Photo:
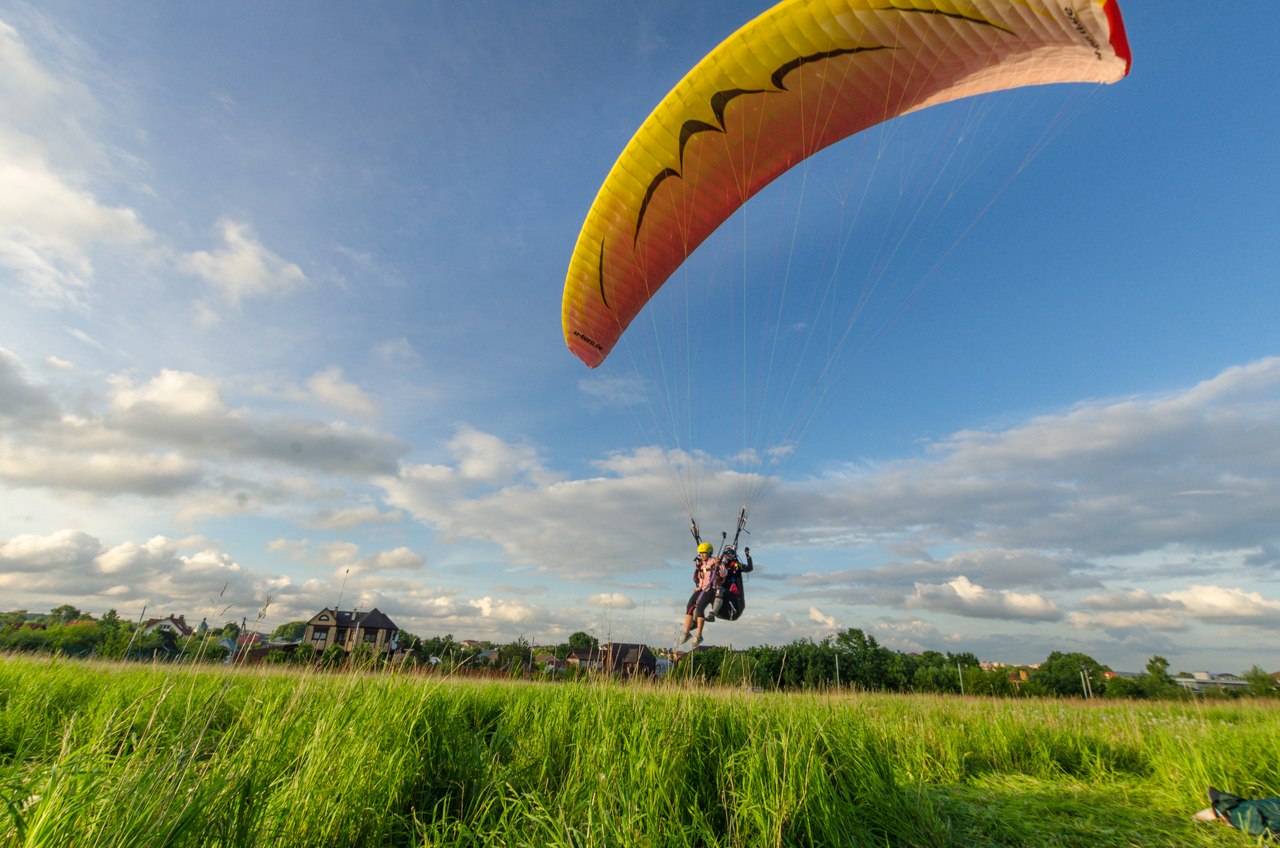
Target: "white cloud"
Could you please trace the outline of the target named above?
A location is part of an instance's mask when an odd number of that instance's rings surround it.
[[[57,406],[44,390],[27,380],[22,372],[21,364],[16,356],[0,347],[0,421],[6,419],[29,424],[56,417],[58,413]]]
[[[390,550],[380,552],[361,558],[358,563],[359,572],[408,571],[420,570],[425,564],[426,560],[422,555],[404,546]]]
[[[581,480],[564,480],[563,475],[544,466],[532,446],[510,444],[490,434],[466,428],[449,442],[454,464],[408,466],[396,477],[382,480],[388,502],[441,532],[446,540],[468,538],[494,542],[515,562],[529,562],[574,579],[599,577],[604,533],[610,551],[643,568],[666,567],[654,559],[653,551],[681,550],[688,546],[687,520],[672,520],[681,510],[673,505],[674,486],[660,451],[644,448],[633,454],[614,454],[599,464],[608,474]],[[703,497],[721,515],[736,515],[740,480],[724,472],[702,482]]]
[[[811,606],[808,611],[808,620],[818,625],[825,630],[834,630],[838,627],[838,622],[836,618],[824,613],[816,607]]]
[[[1113,610],[1090,613],[1074,612],[1067,616],[1068,621],[1074,628],[1088,632],[1096,632],[1101,630],[1121,632],[1128,631],[1139,631],[1145,633],[1169,633],[1186,631],[1189,627],[1187,621],[1174,611],[1166,609],[1150,609],[1146,610]]]
[[[331,541],[323,543],[318,546],[321,553],[321,561],[336,568],[350,568],[358,558],[359,552],[359,546],[353,542],[345,541]]]
[[[493,619],[499,622],[509,624],[526,625],[536,622],[539,617],[539,609],[521,601],[509,601],[486,596],[482,598],[470,600],[470,604],[477,609],[484,618]]]
[[[1168,607],[1169,604],[1154,596],[1146,590],[1135,588],[1125,591],[1114,591],[1087,596],[1080,601],[1080,606],[1085,609],[1109,612],[1149,611],[1161,607]]]
[[[345,380],[341,368],[332,367],[314,375],[307,380],[307,388],[316,399],[330,406],[346,412],[365,417],[374,417],[377,413],[377,407],[358,386]]]
[[[0,268],[6,268],[26,290],[29,298],[38,304],[52,306],[81,306],[94,279],[94,252],[146,244],[154,235],[142,224],[135,210],[103,206],[90,192],[70,186],[42,162],[6,160],[0,144]]]
[[[129,493],[153,496],[169,495],[196,485],[201,476],[199,465],[174,452],[158,453],[142,453],[131,451],[104,453],[74,454],[34,449],[15,448],[0,441],[0,481],[15,487],[39,487],[105,494]]]
[[[203,457],[271,461],[300,468],[347,474],[385,474],[398,468],[397,458],[407,447],[396,439],[339,422],[330,423],[257,415],[227,408],[217,383],[194,374],[166,370],[137,389],[127,376],[112,377],[112,405],[116,418],[109,423],[142,438],[161,441]]]
[[[160,567],[173,562],[182,545],[163,536],[157,536],[140,545],[133,542],[125,542],[115,545],[98,555],[95,563],[103,573],[139,573],[142,569]]]
[[[1251,624],[1275,629],[1280,627],[1280,601],[1266,598],[1256,591],[1207,585],[1192,585],[1186,589],[1162,594],[1162,598],[1178,603],[1189,616],[1208,623],[1223,624]]]
[[[347,530],[361,526],[387,524],[404,520],[404,513],[398,510],[383,511],[373,504],[355,507],[321,510],[305,522],[308,526],[331,530]]]
[[[493,435],[468,427],[460,429],[449,443],[449,447],[457,461],[456,468],[458,475],[469,482],[489,484],[502,484],[527,475],[538,475],[542,467],[536,451],[530,446],[510,444]]]
[[[0,486],[86,493],[106,497],[125,494],[174,497],[175,511],[189,521],[202,516],[232,515],[297,501],[325,527],[350,527],[401,520],[402,514],[372,505],[325,507],[326,500],[350,503],[354,492],[346,487],[321,486],[316,475],[334,475],[356,482],[395,471],[408,445],[365,427],[261,414],[250,408],[232,409],[225,400],[223,383],[190,372],[165,369],[142,382],[127,374],[108,375],[101,390],[79,388],[75,415],[60,408],[57,387],[38,384],[28,379],[17,356],[0,349]]]
[[[35,57],[14,27],[0,20],[0,148],[0,264],[24,290],[28,302],[43,306],[84,306],[95,278],[95,260],[105,254],[149,244],[155,237],[131,208],[102,203],[87,184],[84,165],[102,160],[102,153],[81,124],[97,119],[99,106],[83,85],[50,72]]]
[[[992,591],[975,584],[962,575],[938,586],[917,582],[914,596],[908,599],[909,606],[971,617],[1041,621],[1055,621],[1062,618],[1062,613],[1054,603],[1036,594],[1005,591]]]
[[[45,570],[64,563],[75,563],[86,567],[103,550],[98,540],[81,531],[67,529],[45,536],[26,534],[17,536],[0,545],[0,567],[24,571]]]
[[[142,415],[154,415],[188,417],[222,416],[226,411],[217,383],[191,373],[163,369],[159,374],[140,387],[135,388],[130,378],[123,374],[108,378],[112,391],[111,403],[116,413],[127,415],[135,411]]]
[[[305,539],[297,540],[278,538],[267,543],[267,551],[274,554],[281,554],[291,561],[303,561],[310,555],[311,547],[310,541]]]
[[[1045,415],[1009,430],[961,433],[930,446],[929,457],[851,471],[839,478],[812,485],[812,497],[802,504],[811,526],[858,527],[883,539],[900,533],[967,546],[1070,552],[1078,559],[1139,553],[1171,545],[1248,548],[1273,538],[1266,518],[1280,512],[1280,359],[1272,358],[1229,370],[1186,391],[1157,396],[1085,403],[1061,415]]]
[[[64,529],[45,536],[23,534],[0,544],[0,586],[13,601],[26,605],[39,596],[49,602],[68,601],[97,612],[124,605],[134,610],[162,608],[176,612],[232,604],[248,610],[259,605],[272,590],[287,585],[287,581],[252,574],[226,553],[208,547],[198,538],[175,540],[159,536],[140,544],[127,541],[108,546],[90,534]]]
[[[629,596],[619,593],[592,594],[585,599],[586,606],[614,610],[628,610],[636,608],[636,604]]]
[[[297,264],[284,260],[262,245],[248,224],[223,218],[219,223],[224,243],[224,247],[210,251],[198,251],[187,254],[179,260],[179,267],[209,283],[227,301],[236,307],[247,299],[287,294],[305,284],[308,279]]]

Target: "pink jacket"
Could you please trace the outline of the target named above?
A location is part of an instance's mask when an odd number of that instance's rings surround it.
[[[717,557],[710,557],[704,561],[697,563],[694,576],[695,585],[698,590],[703,591],[718,587],[727,574],[726,566],[722,565]]]

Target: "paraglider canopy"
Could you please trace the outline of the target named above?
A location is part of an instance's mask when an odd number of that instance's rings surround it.
[[[1116,0],[913,0],[910,4],[868,0],[785,0],[741,28],[700,62],[659,104],[627,145],[601,187],[585,221],[570,262],[562,304],[563,332],[570,350],[591,368],[603,362],[633,319],[681,263],[740,206],[790,167],[841,139],[889,119],[933,105],[1003,89],[1060,82],[1113,83],[1128,74],[1130,54]]]

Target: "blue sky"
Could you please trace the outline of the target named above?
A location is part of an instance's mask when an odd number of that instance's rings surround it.
[[[1175,670],[1280,668],[1280,406],[1277,69],[1256,2],[1189,19],[1154,4],[1123,4],[1135,65],[1121,84],[996,95],[834,147],[774,186],[692,259],[656,319],[592,372],[565,350],[558,314],[568,258],[593,195],[634,129],[691,65],[766,4],[436,3],[294,7],[256,3],[135,4],[0,1],[0,607],[44,610],[66,601],[91,611],[257,621],[264,630],[331,605],[381,609],[416,634],[558,643],[575,631],[669,645],[689,587],[688,496],[707,535],[731,530],[744,478],[731,453],[787,446],[784,462],[753,467],[769,483],[751,509],[752,575],[746,617],[707,628],[710,644],[778,644],[858,626],[894,650],[972,651],[984,659],[1036,663],[1053,650],[1081,650],[1120,670],[1163,654]],[[884,280],[888,301],[857,324],[821,402],[753,400],[758,371],[702,360],[664,394],[650,361],[683,328],[743,334],[719,299],[737,267],[767,268],[795,255],[792,279],[818,273],[824,249],[851,238],[842,280]],[[646,426],[667,401],[684,405],[687,430]],[[806,424],[799,439],[768,429],[763,405]],[[794,317],[764,290],[761,309],[781,325]],[[918,190],[957,179],[954,200]],[[694,483],[672,483],[683,449]],[[852,222],[829,212],[868,197]],[[861,187],[868,156],[881,182]],[[735,442],[739,426],[767,431]]]

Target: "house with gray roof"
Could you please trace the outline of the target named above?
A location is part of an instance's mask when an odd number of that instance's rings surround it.
[[[312,617],[307,623],[301,643],[313,645],[317,652],[322,652],[336,644],[350,654],[358,646],[364,646],[376,653],[392,653],[398,649],[398,627],[389,617],[376,608],[365,612],[340,610],[325,608]]]

